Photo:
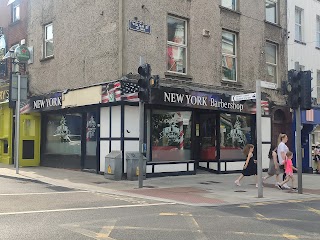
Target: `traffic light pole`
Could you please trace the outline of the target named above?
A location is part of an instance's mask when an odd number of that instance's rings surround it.
[[[143,163],[144,139],[144,101],[143,103],[140,99],[139,104],[139,164],[138,162],[139,170],[138,180],[139,184],[139,188],[142,188],[143,186]]]
[[[256,84],[256,121],[257,141],[257,167],[258,187],[258,198],[262,198],[263,196],[263,188],[262,183],[263,185],[262,178],[262,144],[261,115],[261,81],[257,79]]]
[[[301,144],[301,112],[300,105],[296,110],[295,108],[296,122],[296,133],[295,137],[296,149],[296,162],[298,170],[298,193],[301,194],[302,194],[302,163]]]

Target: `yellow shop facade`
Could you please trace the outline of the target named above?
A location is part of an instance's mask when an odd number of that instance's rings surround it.
[[[19,136],[20,134],[19,143],[19,166],[23,167],[26,166],[39,166],[40,164],[40,114],[36,113],[30,114],[21,114],[20,119]],[[9,103],[9,84],[0,85],[0,163],[7,164],[14,164],[14,141],[15,125],[14,108],[10,108]]]

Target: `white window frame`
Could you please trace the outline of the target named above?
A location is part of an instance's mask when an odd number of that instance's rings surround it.
[[[237,49],[237,34],[233,32],[227,30],[223,30],[222,33],[224,32],[229,33],[235,36],[235,42],[234,40],[235,48],[235,53],[234,55],[232,54],[223,53],[222,50],[222,34],[221,37],[221,50],[222,56],[224,56],[231,57],[235,59],[235,69],[236,71],[235,80],[231,80],[226,78],[224,78],[224,74],[222,72],[222,79],[223,81],[236,82],[238,81],[238,66]],[[221,66],[221,72],[222,70],[222,64]]]
[[[316,47],[319,48],[320,48],[320,17],[318,14],[316,17]]]
[[[44,58],[47,58],[52,56],[55,54],[49,55],[47,55],[47,42],[48,42],[52,41],[53,43],[53,32],[52,34],[52,38],[48,39],[46,38],[47,34],[47,28],[51,26],[52,28],[52,33],[53,31],[53,24],[51,23],[47,24],[44,27]]]
[[[185,73],[181,72],[174,71],[170,71],[168,68],[168,57],[166,57],[166,66],[167,72],[184,75],[187,75],[188,71],[188,29],[188,21],[185,19],[177,17],[170,15],[168,15],[168,18],[177,19],[177,20],[182,21],[185,23],[185,30],[184,28],[185,34],[185,42],[184,44],[180,44],[170,41],[168,41],[168,35],[167,37],[166,54],[168,54],[168,46],[173,46],[180,47],[185,49]],[[167,30],[168,28],[168,19],[167,20]]]
[[[273,1],[275,4],[275,20],[274,22],[272,21],[267,20],[267,17],[266,19],[266,21],[272,23],[277,24],[279,23],[278,8],[278,0],[270,0]],[[266,6],[265,7],[265,12],[266,10]],[[266,4],[266,0],[265,3]],[[267,16],[267,14],[265,15]]]
[[[295,40],[301,42],[303,42],[304,38],[303,35],[304,37],[303,21],[303,17],[304,17],[303,13],[303,9],[296,6],[295,8]],[[300,30],[301,36],[298,36],[301,38],[299,39],[296,38],[297,36],[296,28],[297,26]],[[301,22],[296,23],[296,14],[299,14],[300,16],[300,18]]]
[[[12,3],[12,21],[13,23],[20,20],[20,1],[16,1]]]
[[[232,2],[232,6],[231,7],[224,4],[223,5],[224,0],[221,0],[221,6],[222,6],[229,9],[236,11],[237,9],[237,0],[231,0]]]
[[[273,83],[276,83],[278,85],[279,78],[278,75],[278,68],[279,70],[278,61],[278,53],[279,49],[277,44],[270,42],[266,42],[267,46],[268,44],[271,45],[275,46],[276,54],[275,58],[276,62],[275,64],[273,63],[267,62],[267,58],[266,61],[266,65],[268,66],[266,67],[271,66],[275,67],[276,74],[275,75],[276,79],[274,80],[277,80]]]

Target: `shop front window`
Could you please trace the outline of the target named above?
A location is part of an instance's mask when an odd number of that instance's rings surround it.
[[[155,110],[152,114],[152,127],[151,131],[152,133],[152,161],[182,161],[191,159],[191,121],[192,111],[177,111]]]
[[[77,155],[81,154],[81,114],[67,114],[63,115],[57,114],[55,115],[48,115],[48,120],[46,126],[46,144],[45,153],[50,154]]]
[[[252,142],[251,135],[251,116],[245,116],[233,114],[220,114],[220,133],[221,137],[220,142],[220,159],[225,160],[232,160],[241,159],[245,158],[242,151],[245,145]]]

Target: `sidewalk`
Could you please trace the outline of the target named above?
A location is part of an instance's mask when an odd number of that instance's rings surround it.
[[[138,188],[138,181],[116,181],[105,179],[103,175],[78,171],[43,167],[38,167],[20,168],[18,175],[12,165],[8,166],[0,163],[0,180],[2,175],[3,176],[36,180],[52,185],[83,190],[92,191],[124,196],[135,197],[178,203],[197,206],[214,206],[234,204],[261,203],[291,201],[301,201],[313,199],[320,199],[320,187],[319,183],[320,175],[314,174],[303,174],[303,194],[294,193],[287,190],[279,190],[273,185],[274,178],[269,178],[263,189],[263,198],[257,198],[258,191],[254,183],[254,177],[246,177],[242,182],[240,187],[235,186],[234,181],[240,174],[217,174],[201,172],[196,175],[188,176],[177,176],[169,177],[149,178],[143,181],[144,187],[141,189]]]

